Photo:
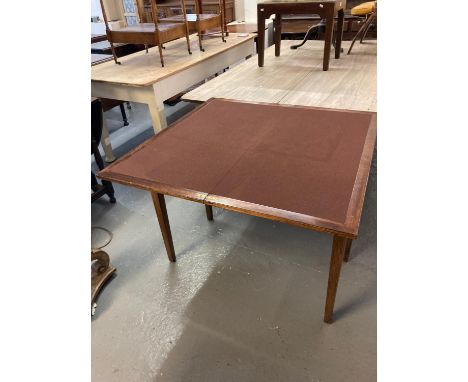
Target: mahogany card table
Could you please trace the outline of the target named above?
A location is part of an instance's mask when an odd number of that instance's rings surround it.
[[[274,26],[275,56],[280,57],[281,37],[281,23],[283,14],[318,14],[322,19],[326,19],[324,41],[323,71],[327,71],[329,67],[329,61],[332,42],[334,19],[336,12],[338,17],[335,46],[335,59],[341,58],[340,57],[344,20],[344,10],[346,6],[346,0],[266,0],[258,2],[257,7],[257,13],[258,35],[257,40],[258,64],[259,68],[264,66],[264,36],[265,20],[274,14],[275,15]]]
[[[211,99],[100,172],[97,177],[150,191],[169,260],[174,263],[176,259],[164,196],[169,195],[205,204],[208,221],[213,219],[212,206],[260,217],[330,234],[333,238],[324,321],[331,324],[334,304],[342,262],[347,261],[352,241],[357,237],[376,135],[376,113],[366,112],[241,102],[221,99]]]

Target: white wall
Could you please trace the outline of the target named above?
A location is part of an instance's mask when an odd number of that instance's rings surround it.
[[[109,21],[116,20],[123,20],[123,6],[121,0],[103,0],[107,16]],[[100,0],[91,0],[91,16],[99,15],[102,21],[103,20],[101,8],[100,4]]]
[[[243,13],[244,20],[248,23],[256,23],[257,21],[257,0],[242,0],[244,4],[243,8],[244,14]]]

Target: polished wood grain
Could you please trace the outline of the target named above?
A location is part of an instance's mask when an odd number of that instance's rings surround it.
[[[166,206],[164,195],[156,192],[151,192],[153,202],[157,216],[168,257],[171,262],[176,262],[176,257],[172,237]]]
[[[348,262],[349,261],[349,257],[352,243],[352,240],[348,239],[346,242],[345,250],[344,261],[344,262]]]
[[[158,181],[139,178],[127,175],[114,171],[114,167],[120,162],[134,155],[137,151],[144,150],[151,140],[144,143],[118,161],[106,167],[105,171],[99,172],[98,177],[123,184],[202,203],[213,206],[250,215],[269,219],[321,232],[325,232],[353,239],[357,237],[371,163],[376,136],[376,114],[371,112],[371,118],[354,184],[344,222],[331,221],[319,216],[312,216],[268,206],[230,198],[222,195],[175,187]],[[200,111],[207,107],[214,100],[210,100],[189,113],[179,120],[178,123],[190,118],[192,114]],[[161,132],[154,139],[162,136],[178,125],[174,124]],[[345,113],[345,110],[333,110],[339,113]],[[298,108],[298,106],[287,106],[291,108]],[[311,107],[308,109],[317,109]]]
[[[322,19],[326,19],[325,28],[323,59],[322,69],[326,72],[329,68],[330,53],[332,42],[334,15],[338,12],[338,26],[336,35],[335,54],[335,58],[340,58],[342,37],[344,18],[344,10],[346,6],[346,0],[327,0],[323,1],[315,0],[285,0],[273,1],[260,1],[257,5],[257,13],[258,35],[257,41],[258,63],[259,68],[264,66],[264,59],[265,19],[268,19],[271,15],[275,14],[275,55],[277,58],[280,54],[281,34],[281,19],[283,14],[319,14]]]
[[[257,33],[257,24],[255,23],[248,24],[242,23],[238,23],[240,24],[228,24],[227,26],[227,30],[231,33]]]
[[[353,232],[357,236],[364,203],[369,174],[373,155],[377,132],[377,114],[373,113],[367,136],[362,153],[361,159],[349,205],[345,222],[345,227],[352,227]]]
[[[345,248],[347,239],[336,235],[333,238],[332,254],[331,256],[329,274],[327,292],[325,308],[324,318],[324,322],[328,323],[332,323],[333,319],[333,312],[334,306],[338,285],[341,269],[345,253]]]
[[[213,191],[201,192],[190,188],[191,181],[183,184],[185,188],[170,185],[162,178],[158,168],[156,175],[149,175],[155,173],[147,167],[142,167],[140,163],[142,158],[149,158],[142,154],[137,156],[138,152],[167,135],[171,140],[178,136],[171,133],[182,121],[189,122],[195,113],[200,113],[213,102],[217,102],[218,108],[220,102],[230,102],[223,100],[209,100],[185,116],[179,121],[146,142],[98,174],[101,178],[116,182],[151,191],[155,208],[169,260],[174,262],[176,257],[174,249],[164,197],[164,193],[205,204],[205,209],[208,220],[213,220],[213,206],[306,228],[317,231],[333,234],[333,242],[324,317],[324,322],[331,323],[333,318],[333,311],[342,263],[348,260],[352,239],[357,238],[376,135],[376,117],[375,113],[354,112],[355,117],[359,116],[358,123],[365,123],[366,131],[361,129],[362,125],[356,126],[356,131],[362,131],[360,144],[353,150],[360,150],[356,167],[352,167],[354,182],[348,183],[348,188],[353,190],[347,195],[342,209],[345,213],[344,222],[328,220],[320,216],[314,216],[269,206],[260,202],[256,203],[215,194],[215,190],[222,192],[221,181],[218,177],[208,179],[208,183],[216,185],[211,187]],[[340,115],[333,114],[340,120],[350,121],[349,111],[333,110],[333,113],[349,113]],[[311,107],[307,108],[295,106],[287,106],[288,114],[296,109],[317,110]],[[120,163],[130,159],[134,155],[133,162],[127,162],[126,166],[120,167],[122,172],[115,169]],[[150,146],[145,154],[156,153],[155,146]],[[129,175],[134,172],[141,173],[141,167],[144,175],[138,176]],[[223,171],[220,176],[224,180],[228,175]],[[231,166],[228,174],[236,173]],[[157,154],[151,154],[155,161]],[[250,108],[256,104],[248,103]],[[175,183],[181,182],[175,177]],[[236,101],[236,106],[243,103]],[[189,124],[190,128],[194,128],[193,124]],[[216,175],[217,170],[215,165],[214,171]],[[356,152],[348,155],[355,156]],[[311,184],[316,184],[314,179]],[[269,189],[272,193],[276,191]],[[191,158],[187,157],[184,161]]]
[[[354,50],[352,54],[334,62],[334,69],[325,73],[319,70],[322,64],[323,42],[315,41],[308,41],[301,49],[295,50],[288,49],[297,42],[282,40],[283,49],[281,57],[274,58],[275,51],[273,46],[266,49],[265,56],[269,64],[262,68],[258,68],[256,60],[248,60],[193,90],[185,94],[182,99],[187,101],[204,102],[212,97],[246,101],[322,107],[327,108],[377,112],[377,41],[367,41]],[[346,40],[343,44],[345,50],[349,44]]]

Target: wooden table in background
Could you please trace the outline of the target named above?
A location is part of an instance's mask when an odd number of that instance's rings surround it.
[[[264,67],[264,28],[266,19],[275,13],[274,26],[275,54],[276,58],[280,56],[281,40],[281,20],[283,14],[319,14],[322,19],[326,19],[324,52],[323,55],[323,71],[327,71],[329,67],[330,52],[332,43],[334,16],[337,12],[338,17],[335,46],[335,59],[341,58],[340,57],[344,20],[344,10],[346,6],[346,0],[267,0],[257,3],[257,23],[259,28],[257,41],[258,61],[258,67]]]
[[[377,41],[366,41],[353,51],[352,55],[346,56],[336,62],[333,70],[325,72],[318,70],[322,64],[323,41],[309,41],[302,47],[294,51],[288,48],[297,42],[284,40],[283,44],[285,49],[282,56],[269,61],[269,65],[262,68],[258,68],[256,60],[248,60],[186,94],[181,98],[186,101],[203,102],[213,97],[245,101],[262,102],[365,111],[376,111],[376,81]],[[274,47],[265,50],[266,59],[274,57]],[[347,47],[351,42],[343,42]]]
[[[169,260],[175,263],[176,259],[164,196],[165,194],[205,204],[208,219],[213,220],[212,206],[247,214],[331,234],[333,241],[324,318],[327,323],[331,322],[342,262],[347,261],[352,241],[357,237],[376,135],[376,113],[263,104],[214,99],[205,103],[161,133],[151,138],[121,159],[110,165],[97,175],[103,179],[151,191],[152,196]]]
[[[102,41],[96,42],[91,44],[91,49],[92,53],[99,54],[112,54],[111,46],[109,42],[107,39]],[[114,48],[119,52],[117,53],[121,53],[120,51],[128,44],[120,43],[114,43]],[[118,54],[119,58],[122,54]]]
[[[106,62],[110,61],[113,59],[112,55],[104,54],[99,54],[91,53],[91,64],[92,66],[100,64]]]
[[[105,41],[107,40],[107,38],[106,34],[91,34],[91,44],[98,42]]]
[[[92,96],[144,103],[148,104],[155,132],[161,131],[167,124],[164,108],[163,101],[183,91],[225,68],[254,54],[253,34],[241,37],[231,32],[225,43],[219,38],[208,39],[204,41],[205,52],[201,52],[198,48],[198,41],[196,36],[191,36],[192,55],[187,55],[185,38],[165,44],[166,67],[160,67],[156,48],[150,48],[148,55],[144,51],[120,58],[121,65],[109,62],[92,67],[91,74]]]
[[[256,23],[248,23],[244,22],[234,21],[227,25],[227,30],[228,28],[229,33],[250,33],[257,34],[258,27]],[[270,47],[273,43],[273,23],[271,20],[267,20],[265,27],[265,35],[267,39],[266,47]],[[255,42],[257,41],[257,37],[255,37]]]

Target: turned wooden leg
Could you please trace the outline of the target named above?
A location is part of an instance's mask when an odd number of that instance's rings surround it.
[[[152,191],[151,193],[154,205],[159,223],[164,242],[169,260],[172,262],[176,262],[176,258],[173,243],[169,222],[168,217],[164,196],[164,195]]]
[[[212,206],[206,205],[205,206],[207,219],[210,221],[214,220],[213,219],[213,213]]]
[[[352,241],[351,239],[347,239],[346,246],[345,245],[345,250],[344,261],[347,262],[349,261],[349,256],[352,243]]]
[[[345,253],[346,241],[349,239],[335,235],[333,238],[333,243],[329,274],[328,285],[325,309],[324,318],[324,322],[328,323],[332,323],[333,310],[334,306],[335,300],[339,279],[341,268]]]

